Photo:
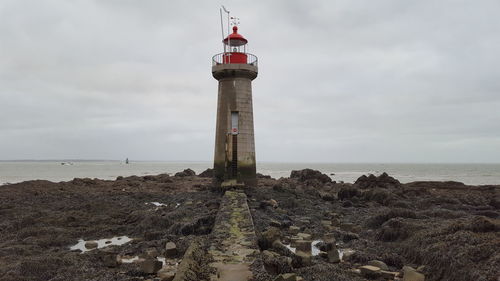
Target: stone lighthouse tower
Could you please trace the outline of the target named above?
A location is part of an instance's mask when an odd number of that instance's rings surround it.
[[[248,42],[243,36],[238,33],[238,26],[233,26],[233,33],[228,35],[223,41],[224,47],[224,52],[213,56],[212,76],[219,81],[218,90],[218,97],[214,165],[214,173],[216,182],[230,184],[228,185],[243,184],[249,186],[255,186],[257,182],[256,177],[256,164],[254,138],[253,111],[252,102],[252,80],[256,78],[258,73],[257,57],[246,52],[246,46]]]

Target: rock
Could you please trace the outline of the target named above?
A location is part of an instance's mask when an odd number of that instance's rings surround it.
[[[272,199],[268,200],[270,206],[274,208],[278,208],[278,202],[276,200]]]
[[[195,176],[196,174],[193,170],[188,168],[181,172],[177,172],[175,175],[175,177],[180,177]]]
[[[399,188],[401,187],[401,183],[396,179],[390,176],[386,173],[384,172],[379,176],[377,177],[372,174],[368,176],[364,175],[358,178],[354,184],[356,186],[362,189],[375,188]]]
[[[260,173],[256,173],[257,178],[264,179],[271,179],[273,178],[269,175],[265,175]]]
[[[119,263],[118,262],[117,255],[113,253],[109,253],[103,252],[100,257],[103,264],[107,267],[113,268],[118,266]]]
[[[290,178],[303,182],[311,180],[316,180],[322,183],[328,183],[332,182],[332,180],[328,175],[324,174],[317,170],[309,169],[304,169],[302,170],[293,170],[291,173]]]
[[[399,276],[399,272],[393,272],[389,271],[381,270],[381,277],[385,279],[393,280],[397,277]]]
[[[149,258],[140,263],[140,267],[141,271],[147,274],[154,274],[159,271],[162,267],[162,262],[155,259]]]
[[[310,266],[312,263],[311,255],[308,253],[303,252],[301,251],[297,251],[294,256],[294,261],[293,259],[294,265],[294,267],[301,267]]]
[[[331,239],[326,242],[324,242],[324,249],[327,254],[327,258],[330,263],[338,263],[341,261],[339,252],[337,249],[334,239]]]
[[[367,265],[359,267],[361,275],[367,278],[377,278],[381,276],[381,269],[377,267],[369,265]]]
[[[281,256],[277,253],[270,251],[266,250],[262,252],[262,260],[266,271],[272,274],[278,274],[282,273],[289,272],[292,270],[292,258],[283,256]]]
[[[294,273],[284,273],[286,274],[281,274],[277,276],[274,280],[275,281],[297,281],[297,275]]]
[[[339,227],[340,227],[341,230],[349,232],[353,232],[356,233],[360,231],[360,227],[352,223],[341,223]]]
[[[321,225],[327,228],[331,227],[332,226],[332,222],[329,220],[321,220]]]
[[[155,248],[148,248],[150,249],[146,249],[145,254],[146,256],[151,258],[155,258],[159,256],[159,253],[157,249]]]
[[[265,200],[260,202],[260,208],[265,209],[263,208],[270,207],[275,208],[275,210],[279,206],[277,201],[273,199],[269,199],[271,200]]]
[[[422,266],[418,266],[416,270],[418,272],[422,273],[428,268],[424,265],[420,265]]]
[[[336,194],[334,194],[327,192],[320,191],[318,194],[319,194],[320,198],[326,201],[335,201],[337,199],[335,195]]]
[[[360,190],[354,187],[348,186],[347,187],[343,187],[338,191],[337,195],[338,199],[344,201],[342,200],[350,199],[357,196],[360,196],[361,194]]]
[[[157,275],[160,280],[161,281],[172,281],[174,278],[177,270],[176,267],[172,266],[163,266],[157,273]]]
[[[98,247],[98,243],[95,241],[87,241],[85,244],[85,248],[90,249],[94,249]]]
[[[334,238],[331,238],[324,241],[322,241],[316,244],[316,247],[320,249],[322,251],[327,252],[334,249],[337,250],[336,244]]]
[[[424,281],[425,279],[425,278],[424,274],[418,272],[413,268],[408,266],[404,266],[403,269],[403,281]]]
[[[214,170],[210,168],[207,169],[199,174],[199,177],[210,178],[214,177]]]
[[[290,233],[293,234],[298,234],[300,231],[300,227],[294,226],[290,226],[289,229]]]
[[[270,222],[270,226],[281,228],[282,226],[282,225],[279,221],[275,220],[271,220]]]
[[[327,252],[327,257],[329,262],[332,263],[338,263],[342,260],[340,260],[340,256],[338,251],[335,247],[335,249],[332,249]]]
[[[297,249],[297,250],[310,253],[311,251],[311,241],[307,240],[298,240],[294,242],[294,244]]]
[[[352,240],[356,240],[359,239],[359,235],[355,233],[350,232],[346,232],[342,234],[342,239],[344,242],[348,242]]]
[[[342,260],[345,261],[349,261],[353,256],[356,252],[355,250],[349,249],[344,249],[343,251]]]
[[[272,244],[272,249],[274,250],[281,255],[288,256],[290,256],[292,253],[292,251],[279,240],[275,240]]]
[[[281,237],[281,233],[279,229],[275,227],[269,227],[266,231],[262,232],[258,242],[261,249],[265,250],[271,247],[274,241],[279,240]]]
[[[378,267],[382,270],[386,270],[385,271],[389,270],[388,266],[383,262],[378,260],[371,260],[366,264],[373,266]]]
[[[176,256],[178,251],[177,250],[176,244],[173,242],[167,242],[165,248],[165,253],[166,257],[171,258],[175,257]]]
[[[154,232],[156,231],[150,232],[151,231],[147,231],[143,233],[144,239],[144,240],[148,241],[157,240],[161,239],[161,238],[163,235],[163,233],[158,231]]]
[[[348,201],[344,201],[342,204],[342,207],[348,208],[353,206],[353,204],[350,200],[346,200]]]
[[[295,235],[303,240],[311,240],[312,236],[311,234],[303,233],[297,233],[299,234]]]

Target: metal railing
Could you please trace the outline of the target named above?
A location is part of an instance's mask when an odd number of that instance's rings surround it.
[[[214,54],[212,61],[212,66],[224,64],[228,64],[232,63],[230,61],[228,62],[224,60],[224,55],[228,53],[220,53],[215,55]],[[256,66],[258,65],[258,60],[257,56],[254,55],[249,53],[245,53],[246,56],[247,54],[247,60],[246,64]]]

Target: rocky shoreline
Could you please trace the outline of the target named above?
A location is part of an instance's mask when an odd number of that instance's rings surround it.
[[[259,174],[259,186],[245,190],[254,224],[261,256],[252,268],[255,280],[419,280],[488,281],[498,280],[500,264],[500,185],[469,186],[456,182],[415,182],[404,184],[386,174],[361,176],[354,184],[337,183],[318,171],[307,169],[293,172],[289,178],[274,179]],[[211,261],[208,247],[222,195],[221,191],[212,186],[210,169],[199,175],[188,169],[173,175],[119,177],[114,181],[91,179],[77,179],[67,182],[29,181],[0,187],[0,280],[172,280],[182,274],[188,276],[183,280],[208,280],[212,270],[208,265]],[[73,248],[79,241],[85,248]]]

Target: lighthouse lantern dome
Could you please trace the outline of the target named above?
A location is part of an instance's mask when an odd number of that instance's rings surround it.
[[[242,35],[237,32],[238,31],[238,27],[237,26],[233,26],[233,33],[226,37],[223,41],[223,42],[225,45],[234,46],[242,46],[248,43],[248,40],[243,37]]]

